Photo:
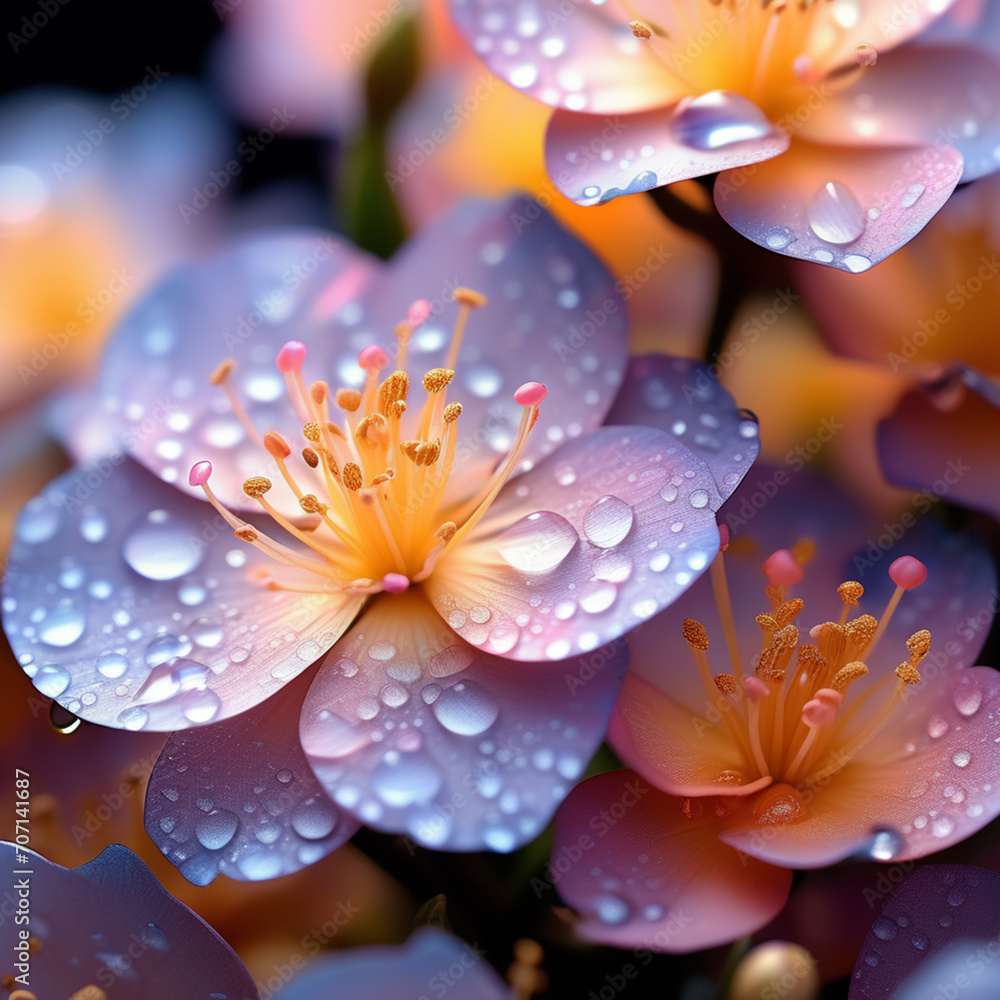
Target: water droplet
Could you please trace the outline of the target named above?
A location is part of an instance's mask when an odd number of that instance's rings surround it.
[[[718,90],[702,94],[687,103],[681,102],[671,121],[671,129],[676,140],[694,149],[709,150],[766,137],[772,130],[770,122],[760,109],[750,101],[736,94]]]
[[[179,587],[178,594],[178,598],[183,605],[193,607],[202,603],[205,599],[207,595],[206,589],[198,583],[186,582]]]
[[[202,846],[209,850],[218,850],[224,847],[231,841],[239,826],[239,820],[234,814],[226,810],[218,810],[208,814],[198,821],[195,833]]]
[[[517,842],[516,834],[510,828],[500,825],[495,825],[483,830],[483,840],[486,845],[496,852],[507,853],[513,850]]]
[[[926,936],[922,934],[917,934],[912,937],[911,941],[913,946],[920,950],[926,950],[930,942]]]
[[[203,556],[199,538],[165,510],[155,510],[148,515],[141,524],[130,533],[123,545],[123,555],[127,563],[140,575],[153,580],[171,580],[189,572],[198,566]]]
[[[85,630],[86,622],[82,609],[73,601],[62,601],[45,616],[38,626],[38,635],[40,640],[48,645],[58,647],[66,647],[78,640]]]
[[[291,771],[287,769],[281,769],[275,775],[276,779],[279,783],[286,784],[290,783],[293,779],[293,775]]]
[[[263,848],[255,850],[251,848],[238,859],[237,866],[242,874],[249,880],[264,880],[273,878],[282,873],[282,861],[280,856]]]
[[[597,897],[594,901],[595,912],[602,923],[609,925],[618,925],[626,922],[631,914],[630,906],[619,897],[611,895]]]
[[[891,941],[898,935],[898,928],[893,922],[884,917],[879,916],[872,926],[872,930],[876,937],[884,941]]]
[[[184,698],[182,702],[182,712],[189,721],[196,724],[203,724],[211,721],[217,717],[222,707],[221,699],[217,693],[209,689],[197,691],[191,691]]]
[[[470,681],[464,681],[456,684],[444,691],[432,702],[432,710],[439,723],[452,733],[467,736],[478,735],[489,729],[497,719],[499,712],[499,706],[493,696],[477,683]],[[426,701],[426,687],[423,692]]]
[[[617,597],[618,592],[616,587],[609,583],[595,583],[585,585],[585,589],[581,592],[579,602],[584,611],[593,614],[602,612],[611,607]]]
[[[62,666],[55,664],[45,664],[39,668],[33,678],[34,687],[49,698],[55,698],[62,694],[69,687],[71,679],[69,672]]]
[[[592,504],[584,516],[583,529],[589,541],[601,548],[611,548],[619,544],[627,536],[633,525],[634,515],[631,506],[621,499],[612,495],[605,495]]]
[[[938,715],[934,715],[929,718],[927,726],[929,737],[936,739],[940,738],[947,733],[949,726],[948,722]]]
[[[856,46],[854,52],[855,60],[858,65],[864,67],[869,68],[875,65],[878,57],[878,53],[875,47],[868,43],[863,43]]]
[[[883,861],[889,861],[901,851],[904,843],[902,837],[897,831],[890,829],[884,829],[876,832],[869,849],[870,856],[876,860]]]
[[[913,206],[925,191],[925,186],[920,184],[916,184],[910,186],[900,200],[901,207],[905,208],[909,208]]]
[[[611,553],[601,556],[595,560],[591,568],[594,579],[614,583],[622,583],[629,579],[633,568],[631,560],[621,553]]]
[[[108,527],[108,521],[93,507],[85,509],[82,513],[80,524],[80,535],[88,542],[97,543],[103,540],[107,533]]]
[[[409,697],[409,692],[406,687],[398,683],[393,682],[385,685],[380,692],[380,697],[383,703],[388,706],[394,708],[400,707],[408,701]]]
[[[983,698],[982,690],[974,678],[961,677],[953,692],[953,702],[957,711],[963,716],[968,717],[974,716],[981,706]]]
[[[947,898],[947,902],[954,907],[960,906],[965,900],[965,895],[960,889],[953,889],[949,894]]]
[[[147,945],[155,950],[165,952],[169,950],[169,942],[165,933],[155,924],[151,922],[140,930],[139,935],[140,939]]]
[[[955,825],[954,820],[947,816],[940,816],[935,819],[931,825],[931,829],[933,836],[941,838],[946,837],[953,832]]]
[[[39,544],[47,541],[55,535],[60,523],[60,515],[58,510],[42,497],[35,497],[26,504],[18,518],[16,530],[18,539],[29,544]]]
[[[371,785],[378,796],[388,806],[405,807],[415,803],[426,803],[439,791],[442,781],[441,773],[432,762],[419,756],[406,755],[394,760],[384,758],[372,772]]]
[[[563,561],[579,540],[579,536],[571,524],[560,515],[550,511],[538,511],[521,519],[501,534],[497,547],[501,556],[514,568],[526,572],[540,573],[552,570]]]
[[[855,254],[848,254],[843,257],[842,262],[852,273],[860,273],[869,269],[872,265],[871,259],[863,255]]]
[[[865,224],[863,211],[852,191],[845,185],[838,181],[829,181],[814,194],[809,203],[807,213],[810,227],[817,236],[827,242],[835,244],[847,244],[853,242],[863,233]]]
[[[322,797],[314,796],[301,802],[292,813],[290,821],[293,828],[300,837],[311,840],[319,840],[329,835],[333,830],[336,824],[336,818],[329,804]]]
[[[565,486],[572,485],[576,480],[576,472],[571,466],[567,465],[558,466],[555,473],[557,482],[561,485]]]
[[[768,231],[765,237],[765,242],[768,247],[778,250],[783,249],[791,244],[796,239],[791,230],[784,227],[777,227]]]
[[[952,758],[953,763],[958,767],[963,768],[969,764],[971,760],[971,754],[969,750],[962,750],[956,751]]]
[[[804,805],[801,795],[792,786],[783,783],[774,785],[759,796],[753,810],[754,819],[757,825],[768,825],[792,822],[801,815]]]
[[[708,505],[709,499],[707,492],[703,490],[695,490],[690,497],[690,502],[693,508],[703,508]]]
[[[223,630],[222,625],[207,618],[202,617],[195,620],[190,627],[190,635],[194,642],[204,647],[217,647],[223,640]]]

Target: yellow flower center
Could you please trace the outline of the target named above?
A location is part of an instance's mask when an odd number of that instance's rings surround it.
[[[441,554],[461,541],[478,522],[516,468],[547,391],[538,383],[524,383],[513,396],[524,409],[509,457],[473,496],[459,502],[445,499],[455,461],[461,403],[446,401],[469,312],[486,304],[484,295],[461,287],[452,294],[460,306],[445,366],[425,372],[420,382],[425,395],[416,421],[408,424],[415,436],[404,436],[403,424],[412,383],[405,366],[409,336],[429,315],[429,304],[422,301],[412,305],[407,320],[396,326],[396,369],[383,378],[391,359],[381,347],[369,346],[360,353],[359,365],[367,375],[362,389],[342,388],[332,394],[326,382],[304,383],[302,371],[307,349],[295,340],[282,347],[275,362],[285,377],[288,394],[303,424],[301,453],[293,460],[293,447],[274,429],[260,436],[248,418],[229,380],[235,362],[226,360],[209,379],[227,393],[232,410],[252,438],[272,458],[303,514],[290,518],[267,499],[275,484],[266,476],[252,476],[243,483],[243,490],[278,525],[307,548],[294,550],[236,516],[221,503],[209,485],[211,462],[198,462],[191,471],[190,485],[200,486],[233,529],[236,537],[268,555],[275,563],[315,574],[315,581],[293,583],[278,572],[262,577],[263,582],[278,589],[303,589],[311,592],[400,593],[429,576]]]

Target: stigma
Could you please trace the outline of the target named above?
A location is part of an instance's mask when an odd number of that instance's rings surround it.
[[[911,556],[900,557],[888,569],[896,588],[879,618],[856,612],[865,589],[858,581],[844,581],[835,591],[842,607],[837,620],[822,621],[805,631],[797,625],[805,603],[790,590],[804,578],[803,557],[809,554],[811,543],[800,543],[795,553],[782,549],[763,562],[768,607],[754,619],[761,633],[761,650],[751,663],[744,663],[734,640],[735,630],[721,550],[712,567],[712,579],[731,663],[731,672],[713,674],[708,661],[708,635],[702,623],[686,618],[682,631],[713,706],[726,702],[722,713],[739,767],[727,769],[714,778],[721,785],[738,786],[758,794],[752,806],[757,824],[792,822],[806,813],[806,801],[801,790],[821,787],[869,744],[897,709],[908,688],[922,680],[918,667],[931,648],[931,632],[921,628],[907,639],[905,657],[892,674],[871,679],[856,698],[857,683],[870,675],[869,663],[904,593],[921,585],[928,575],[925,565]]]
[[[274,429],[261,433],[251,423],[229,379],[235,364],[230,358],[215,369],[208,381],[227,394],[232,411],[278,472],[278,483],[261,474],[245,479],[242,490],[270,521],[267,531],[232,512],[211,489],[211,462],[197,462],[190,471],[189,484],[200,489],[232,528],[236,538],[269,556],[271,569],[263,571],[260,582],[275,589],[366,594],[399,594],[426,579],[442,556],[472,532],[517,467],[547,391],[541,383],[529,382],[517,388],[513,398],[522,408],[520,423],[508,456],[473,496],[455,502],[447,487],[459,463],[458,434],[462,403],[448,398],[469,313],[487,306],[487,297],[471,289],[456,288],[452,296],[459,307],[445,364],[413,379],[407,369],[408,340],[430,315],[430,303],[417,300],[394,330],[394,360],[381,345],[366,346],[357,357],[364,384],[334,390],[324,381],[305,382],[307,348],[299,341],[288,341],[274,359],[301,424],[301,440],[292,443]],[[285,493],[282,502],[272,503],[275,488]]]

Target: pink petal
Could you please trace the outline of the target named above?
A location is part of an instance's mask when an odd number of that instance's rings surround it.
[[[918,45],[956,44],[983,48],[994,53],[1000,53],[1000,9],[990,0],[956,0],[945,15],[937,20],[915,40]]]
[[[557,814],[552,855],[546,879],[584,917],[576,929],[584,937],[614,946],[672,952],[692,951],[724,943],[753,932],[773,918],[784,904],[791,884],[791,872],[748,859],[725,847],[716,837],[722,823],[709,802],[691,801],[692,818],[685,815],[677,798],[659,793],[630,770],[599,774],[576,787]]]
[[[470,44],[495,74],[534,98],[552,106],[601,113],[627,112],[660,106],[685,94],[685,84],[667,69],[648,46],[634,36],[628,25],[632,17],[626,4],[616,0],[603,5],[579,4],[567,9],[561,0],[543,0],[521,9],[499,0],[450,0],[452,17]]]
[[[876,68],[855,85],[835,95],[801,129],[800,136],[808,141],[838,145],[881,146],[947,145],[956,148],[965,161],[961,180],[966,183],[1000,168],[997,150],[1000,139],[1000,60],[970,47],[932,47],[923,45],[906,47],[879,59]]]
[[[251,577],[255,571],[275,565],[240,541],[209,505],[184,496],[120,455],[66,472],[26,505],[19,518],[4,586],[5,628],[21,664],[38,690],[84,719],[116,728],[155,730],[183,729],[239,714],[266,699],[327,650],[357,613],[363,599],[334,594],[314,595],[269,590]]]
[[[720,835],[727,843],[763,861],[802,868],[825,866],[853,853],[866,852],[883,861],[922,857],[965,839],[1000,814],[1000,789],[995,785],[1000,756],[992,716],[1000,702],[1000,674],[988,667],[936,670],[934,663],[921,664],[925,682],[913,688],[889,722],[861,754],[831,778],[798,788],[806,802],[806,814],[800,821],[763,827],[754,825],[752,817],[745,816]]]
[[[379,596],[326,660],[306,699],[301,718],[301,740],[310,764],[333,800],[373,828],[410,835],[419,844],[440,849],[511,851],[539,834],[600,743],[624,671],[626,654],[619,644],[558,664],[517,664],[473,648],[444,627],[420,589],[412,589],[404,594]]]
[[[221,872],[236,880],[256,881],[290,874],[321,859],[348,840],[361,825],[351,817],[345,816],[327,797],[308,764],[298,739],[298,720],[311,677],[305,674],[250,712],[210,727],[172,735],[151,775],[144,816],[146,831],[162,852],[193,884],[206,885]]]
[[[607,201],[620,195],[637,193],[682,180],[757,163],[782,153],[789,147],[788,133],[773,126],[757,105],[739,95],[716,90],[675,106],[613,116],[557,111],[551,119],[546,137],[546,164],[550,176],[563,195],[581,204],[591,205]]]
[[[100,387],[106,411],[117,420],[125,449],[165,481],[202,496],[187,485],[187,470],[201,459],[214,461],[213,487],[221,499],[236,508],[259,510],[240,490],[245,477],[262,474],[281,481],[270,455],[251,441],[229,407],[224,391],[207,381],[217,366],[230,356],[237,361],[232,380],[242,404],[259,434],[275,428],[293,442],[301,438],[301,421],[295,415],[274,362],[279,349],[291,338],[308,341],[307,378],[331,377],[335,351],[346,345],[329,331],[330,314],[346,307],[359,294],[373,273],[372,260],[333,235],[316,230],[287,230],[235,241],[216,256],[179,267],[134,308],[118,328],[107,348]],[[288,507],[300,514],[291,497]]]
[[[672,435],[706,463],[712,471],[721,500],[726,500],[749,470],[760,451],[759,431],[756,419],[749,411],[738,409],[732,397],[720,384],[717,371],[710,366],[692,360],[658,355],[631,358],[621,390],[606,420],[606,424],[638,424],[658,428]]]
[[[17,861],[13,844],[3,843],[0,852],[6,873],[27,869],[30,892],[30,933],[41,941],[42,951],[30,963],[30,989],[40,997],[67,997],[88,985],[109,987],[116,1000],[168,1000],[177,996],[200,997],[215,994],[243,998],[256,995],[256,985],[233,951],[204,920],[164,890],[147,867],[129,849],[114,843],[92,861],[75,869],[62,868],[25,847],[27,863]],[[6,967],[12,970],[16,927],[13,919],[5,919],[2,943],[6,953]]]
[[[950,372],[937,386],[912,390],[902,397],[896,410],[878,425],[878,441],[880,457],[886,477],[894,484],[929,490],[933,496],[947,497],[949,501],[974,507],[1000,516],[1000,498],[996,473],[1000,432],[1000,395],[997,388],[972,369],[962,367]],[[959,394],[954,403],[943,401],[942,396]]]
[[[962,157],[943,142],[932,146],[882,150],[829,147],[795,141],[783,156],[763,164],[721,174],[715,184],[715,203],[726,221],[745,236],[767,249],[854,273],[867,270],[914,237],[946,201],[962,174]]]
[[[586,652],[615,639],[675,600],[710,563],[719,542],[714,516],[715,482],[709,469],[693,453],[657,429],[641,427],[607,427],[572,442],[504,488],[491,509],[466,540],[443,557],[424,586],[441,615],[468,642],[519,660],[555,660]]]

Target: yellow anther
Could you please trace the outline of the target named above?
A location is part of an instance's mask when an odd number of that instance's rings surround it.
[[[299,501],[300,505],[305,512],[310,513],[323,513],[328,509],[327,505],[323,503],[313,494],[305,494]]]
[[[931,634],[927,629],[922,629],[910,636],[906,644],[910,653],[909,662],[914,665],[919,664],[924,657],[928,654],[931,644],[932,638]]]
[[[224,382],[233,369],[236,361],[231,357],[218,365],[214,370],[209,377],[209,381],[213,386],[217,386]]]
[[[345,388],[341,388],[336,391],[335,399],[336,405],[341,409],[348,412],[353,412],[357,410],[361,403],[361,394],[357,390]]]
[[[374,476],[371,482],[370,486],[377,486],[394,479],[394,470],[388,469],[383,473]]]
[[[803,567],[814,558],[817,546],[814,539],[808,537],[804,537],[797,540],[791,551],[794,558]]]
[[[793,621],[803,609],[804,601],[800,598],[795,598],[785,601],[775,612],[774,617],[781,626],[787,625]]]
[[[236,538],[248,543],[251,543],[257,540],[258,536],[256,531],[249,526],[242,526],[234,530],[234,535]]]
[[[268,478],[261,476],[253,476],[244,481],[242,488],[245,494],[253,498],[259,498],[268,492],[272,487],[272,483]]]
[[[359,466],[353,462],[349,462],[344,465],[342,476],[342,480],[344,484],[350,491],[359,491],[363,485],[363,477]]]
[[[765,589],[766,594],[775,611],[784,603],[786,589],[784,585],[775,586],[767,585]]]
[[[913,664],[908,662],[902,662],[896,669],[896,675],[904,684],[909,685],[918,684],[921,680],[921,676],[919,672]]]
[[[629,21],[629,27],[636,38],[649,39],[652,35],[652,31],[647,25],[642,22],[637,20]]]
[[[848,622],[845,627],[852,642],[861,648],[867,647],[871,642],[877,630],[878,622],[874,617],[866,614]]]
[[[316,452],[311,448],[307,447],[302,450],[302,455],[303,459],[309,467],[314,469],[318,467],[319,463],[319,457]]]
[[[683,622],[682,629],[684,638],[693,649],[706,650],[710,647],[706,629],[701,622],[691,618],[686,618]]]
[[[449,541],[455,534],[457,530],[457,526],[454,522],[448,521],[442,524],[434,533],[436,537],[444,541]]]
[[[446,424],[455,422],[461,414],[463,409],[461,402],[451,402],[446,405],[443,412],[443,419]]]
[[[321,438],[321,430],[318,423],[312,421],[305,424],[303,428],[303,436],[308,440],[315,444],[320,442]]]
[[[464,287],[457,287],[452,293],[453,300],[467,306],[474,308],[479,308],[486,305],[488,301],[487,296],[470,288]]]
[[[778,662],[782,649],[780,641],[773,641],[762,651],[755,669],[756,675],[766,681],[773,681],[780,684],[784,679],[786,673],[777,667]]]
[[[387,423],[385,417],[379,413],[372,413],[367,415],[358,423],[355,433],[355,437],[358,443],[376,447],[384,443],[387,438]]]
[[[793,625],[787,625],[775,634],[774,640],[780,643],[780,648],[787,650],[793,649],[797,646],[799,638],[799,631],[797,627]]]
[[[406,399],[409,389],[409,378],[406,372],[396,371],[389,375],[380,385],[378,391],[377,403],[379,411],[385,414],[390,413],[390,407],[395,403]]]
[[[327,400],[329,393],[329,387],[326,382],[320,380],[313,382],[310,388],[310,394],[313,401],[316,405],[321,406]]]
[[[837,591],[846,607],[857,607],[860,599],[863,595],[864,591],[862,584],[856,581],[846,581],[839,586]]]
[[[440,441],[424,442],[419,445],[416,451],[415,462],[419,467],[421,465],[426,466],[433,464],[438,458],[440,454]]]
[[[739,691],[739,686],[734,675],[728,674],[718,674],[713,677],[714,682],[721,692],[728,695],[736,695]]]
[[[107,995],[104,990],[97,986],[92,984],[88,984],[73,994],[68,1000],[107,1000]]]
[[[389,405],[388,412],[389,416],[399,419],[406,411],[407,407],[407,403],[401,399]]]
[[[819,653],[832,663],[838,663],[846,650],[847,638],[847,633],[845,628],[834,622],[826,622],[821,625],[816,636]]]
[[[834,676],[830,684],[831,689],[843,694],[851,683],[867,675],[869,671],[866,665],[861,662],[856,661],[847,664],[839,670]]]
[[[418,440],[408,440],[400,443],[400,450],[409,458],[416,463],[417,452],[423,443]]]
[[[325,465],[333,476],[339,478],[340,472],[338,464],[333,454],[329,449],[323,447],[320,449]]]
[[[797,658],[797,663],[800,669],[804,671],[807,676],[814,676],[825,669],[828,665],[826,660],[819,652],[816,646],[810,644],[806,644],[798,647]]]
[[[755,621],[763,632],[776,632],[781,627],[776,618],[770,614],[762,613],[756,616]]]
[[[329,435],[343,439],[345,436],[343,431],[336,424],[331,421],[327,421],[324,426],[324,428]]]
[[[291,448],[281,434],[275,431],[269,431],[264,434],[263,443],[265,448],[272,457],[283,459],[287,458],[291,453]]]
[[[429,393],[438,393],[447,387],[451,382],[454,376],[454,370],[446,368],[436,368],[429,371],[423,376],[422,381],[423,388]]]

